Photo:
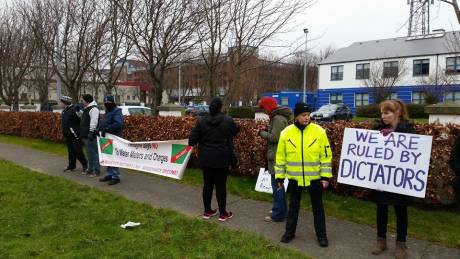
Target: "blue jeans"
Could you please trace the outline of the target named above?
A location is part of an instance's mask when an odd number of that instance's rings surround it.
[[[287,215],[287,209],[286,196],[284,188],[277,190],[277,186],[274,174],[271,174],[271,181],[273,193],[273,199],[272,216],[271,216],[273,220],[277,221],[281,221],[285,219]]]
[[[110,178],[113,179],[120,179],[120,172],[118,167],[112,167],[108,166],[107,168],[107,172],[108,176],[112,177]]]
[[[100,166],[99,162],[98,151],[97,139],[90,140],[85,138],[86,139],[83,139],[85,145],[88,158],[88,171],[94,173],[99,174],[100,170]]]

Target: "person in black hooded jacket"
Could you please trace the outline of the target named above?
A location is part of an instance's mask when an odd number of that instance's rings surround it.
[[[204,184],[203,189],[203,198],[204,210],[203,219],[208,219],[216,215],[218,211],[211,208],[211,203],[214,184],[216,187],[216,196],[220,214],[219,221],[225,221],[233,216],[232,212],[226,211],[226,182],[229,169],[234,159],[233,146],[233,138],[239,132],[239,128],[235,123],[232,118],[222,113],[223,103],[220,98],[214,98],[209,105],[210,114],[199,118],[195,127],[191,132],[189,139],[189,145],[194,146],[198,145],[199,153],[198,159],[203,171]]]

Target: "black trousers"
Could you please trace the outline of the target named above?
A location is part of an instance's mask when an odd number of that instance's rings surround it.
[[[310,186],[306,187],[298,186],[297,181],[290,180],[288,185],[289,201],[289,205],[288,216],[286,224],[286,235],[294,235],[296,232],[298,217],[300,206],[301,194],[304,189],[308,188],[311,200],[313,217],[314,217],[314,226],[317,238],[322,237],[326,237],[326,227],[325,214],[322,199],[322,194],[323,190],[321,185],[320,180],[312,181]]]
[[[224,214],[226,211],[226,184],[228,173],[228,168],[211,168],[203,167],[203,175],[204,183],[202,197],[203,195],[203,202],[205,211],[209,211],[212,210],[211,205],[212,197],[214,186],[216,187],[216,196],[220,214]]]
[[[396,216],[397,228],[397,241],[402,242],[406,242],[408,223],[408,219],[407,206],[401,205],[395,205],[394,207]],[[377,204],[377,235],[382,238],[386,238],[388,219],[388,205],[384,204]]]
[[[457,203],[458,209],[460,212],[460,175],[456,175],[455,180],[454,178],[454,183],[455,195]]]
[[[86,169],[88,165],[88,163],[83,152],[81,140],[78,140],[67,138],[66,137],[65,142],[67,147],[68,155],[68,168],[72,169],[76,168],[76,162],[77,158],[80,163],[81,163],[82,167]]]

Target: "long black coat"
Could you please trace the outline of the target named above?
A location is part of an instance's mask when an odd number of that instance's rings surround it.
[[[192,146],[199,145],[199,162],[202,167],[217,168],[226,168],[231,165],[233,153],[233,137],[239,132],[239,128],[235,123],[232,118],[222,113],[219,113],[215,115],[209,115],[199,118],[195,127],[191,132],[189,139],[189,145]]]
[[[77,114],[79,107],[75,105],[71,105],[64,108],[61,115],[61,125],[63,134],[65,138],[70,139],[75,139],[79,137],[80,119]]]
[[[457,177],[460,177],[460,136],[459,134],[456,138],[455,142],[452,149],[449,162],[451,168],[454,172]]]
[[[411,196],[387,192],[372,191],[371,199],[375,202],[380,204],[397,205],[408,205],[413,202],[414,198]],[[405,133],[409,133],[416,134],[415,129],[413,124],[405,120],[401,120],[396,127],[395,132]],[[380,130],[388,128],[391,128],[391,125],[385,125],[381,119],[376,124],[373,129],[381,131]]]

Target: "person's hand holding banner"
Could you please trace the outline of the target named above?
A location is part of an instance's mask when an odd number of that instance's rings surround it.
[[[346,128],[343,140],[338,175],[338,182],[351,185],[423,198],[425,197],[428,175],[429,164],[431,152],[432,136],[392,132],[388,130],[377,131],[362,129]]]

